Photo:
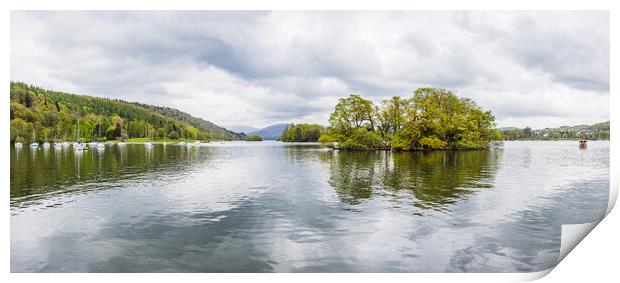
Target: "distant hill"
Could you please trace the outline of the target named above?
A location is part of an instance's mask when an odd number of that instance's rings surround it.
[[[262,137],[263,139],[268,140],[275,140],[282,135],[287,126],[291,125],[290,124],[282,123],[278,124],[275,124],[258,130],[253,132],[247,133],[245,134],[250,135],[258,135]]]
[[[78,132],[77,123],[79,118],[80,140],[106,140],[121,138],[139,138],[143,137],[176,139],[180,137],[205,140],[240,140],[245,139],[245,135],[230,131],[201,118],[194,117],[176,109],[114,99],[72,94],[48,90],[18,82],[11,82],[10,91],[11,143],[19,136],[19,142],[63,140],[75,140]]]
[[[167,117],[188,123],[200,130],[207,132],[211,134],[215,137],[219,137],[223,139],[228,139],[239,140],[244,139],[243,135],[239,133],[235,132],[219,126],[211,122],[198,117],[194,117],[186,113],[173,108],[156,106],[139,103],[132,103],[163,115]]]
[[[259,130],[261,129],[250,126],[246,126],[240,125],[242,126],[231,126],[227,128],[230,130],[239,133],[246,133],[254,132]]]

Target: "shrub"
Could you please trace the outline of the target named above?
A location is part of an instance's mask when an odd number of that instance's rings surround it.
[[[168,136],[171,139],[178,139],[179,137],[179,133],[175,131],[171,131]]]

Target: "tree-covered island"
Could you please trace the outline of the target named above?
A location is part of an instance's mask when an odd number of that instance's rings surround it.
[[[411,98],[403,98],[395,96],[388,100],[382,101],[381,105],[375,105],[369,100],[365,99],[358,95],[352,95],[346,98],[341,98],[329,118],[329,125],[325,131],[319,138],[319,142],[341,149],[358,150],[372,150],[387,149],[408,151],[412,150],[477,149],[487,148],[492,140],[501,140],[501,135],[496,128],[495,118],[490,111],[485,111],[470,99],[457,97],[453,92],[445,89],[431,88],[420,88],[415,90]]]

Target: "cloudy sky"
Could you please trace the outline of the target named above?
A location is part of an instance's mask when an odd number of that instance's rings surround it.
[[[173,107],[224,126],[246,125],[260,127],[279,122],[311,122],[327,124],[327,118],[338,98],[357,93],[378,102],[393,95],[410,96],[414,88],[430,86],[453,89],[461,96],[471,98],[496,115],[498,126],[540,127],[593,123],[609,119],[609,12],[197,12],[15,12],[11,14],[11,79],[61,91],[107,97]]]

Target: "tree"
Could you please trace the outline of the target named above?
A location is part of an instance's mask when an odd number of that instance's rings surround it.
[[[122,129],[121,124],[117,122],[114,130],[114,138],[117,138],[122,136]]]
[[[157,136],[160,138],[164,138],[166,136],[165,131],[165,129],[164,128],[160,128],[158,129],[157,130]]]
[[[527,127],[523,129],[523,136],[526,138],[531,138],[532,134],[532,129],[529,127]]]
[[[334,112],[330,116],[329,121],[331,126],[341,132],[350,133],[352,129],[364,126],[366,126],[372,131],[374,131],[373,109],[371,101],[365,99],[358,95],[351,95],[347,98],[340,98],[338,103],[335,108]]]

